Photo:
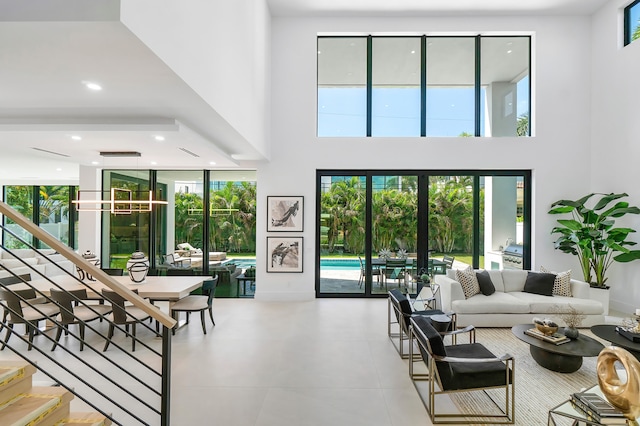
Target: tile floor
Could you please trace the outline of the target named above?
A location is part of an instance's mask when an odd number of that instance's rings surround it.
[[[338,425],[385,425],[430,424],[425,410],[408,376],[407,361],[401,359],[387,337],[387,300],[341,299],[320,299],[307,302],[285,303],[244,300],[221,299],[214,302],[214,315],[217,325],[203,337],[198,320],[177,333],[173,340],[172,425],[259,425],[263,426]]]

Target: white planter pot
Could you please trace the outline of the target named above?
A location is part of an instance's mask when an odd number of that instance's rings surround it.
[[[602,303],[604,311],[604,315],[609,315],[609,294],[610,290],[608,289],[596,288],[590,287],[589,292],[590,299],[599,301]]]
[[[126,266],[130,279],[135,283],[139,284],[144,282],[146,278],[149,268],[149,261],[146,257],[142,259],[129,259]]]

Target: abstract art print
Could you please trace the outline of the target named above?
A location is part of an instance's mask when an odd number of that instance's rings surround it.
[[[267,196],[267,231],[296,232],[303,232],[303,207],[304,196]]]
[[[303,257],[302,249],[303,237],[267,237],[267,272],[303,272],[302,261]]]

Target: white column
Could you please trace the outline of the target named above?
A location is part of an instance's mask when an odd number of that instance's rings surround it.
[[[100,230],[101,218],[101,212],[87,211],[85,212],[79,212],[78,219],[78,252],[82,253],[88,250],[93,251],[100,259],[101,245],[101,234]],[[101,169],[94,167],[79,165],[79,190],[97,190],[101,189]],[[100,193],[95,193],[95,197],[92,193],[82,193],[82,199],[100,199]]]

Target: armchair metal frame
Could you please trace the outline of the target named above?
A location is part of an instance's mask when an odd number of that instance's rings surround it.
[[[514,424],[515,414],[515,358],[509,354],[483,358],[444,356],[434,353],[429,339],[421,327],[430,327],[430,323],[412,318],[410,328],[409,374],[433,424]],[[453,387],[449,388],[444,384],[438,367],[446,363],[453,364],[465,364],[470,368],[478,367],[497,362],[504,364],[504,384],[498,385]],[[447,413],[437,414],[436,409],[436,396],[447,394],[463,392],[481,391],[488,397],[494,407],[498,409],[500,413]],[[413,357],[417,355],[428,367],[428,374],[419,374],[414,372]],[[486,391],[490,389],[504,389],[505,395],[504,408]],[[429,382],[429,396],[425,399],[416,382],[425,380]],[[475,332],[470,337],[470,343],[482,348],[486,354],[494,355],[480,344],[475,342]],[[463,350],[468,345],[453,345],[446,348],[454,348],[458,346]],[[420,353],[414,354],[414,339]]]
[[[406,296],[401,293],[399,289],[393,289],[388,292],[388,336],[393,343],[395,348],[403,359],[411,357],[404,349],[404,342],[409,340],[409,320],[413,315],[429,317],[435,315],[448,315],[451,319],[450,329],[456,330],[456,316],[454,312],[445,313],[438,309],[433,309],[421,311],[413,311],[410,303]],[[394,324],[397,324],[399,331],[394,333],[392,330]],[[398,344],[395,343],[395,339],[398,339]]]

